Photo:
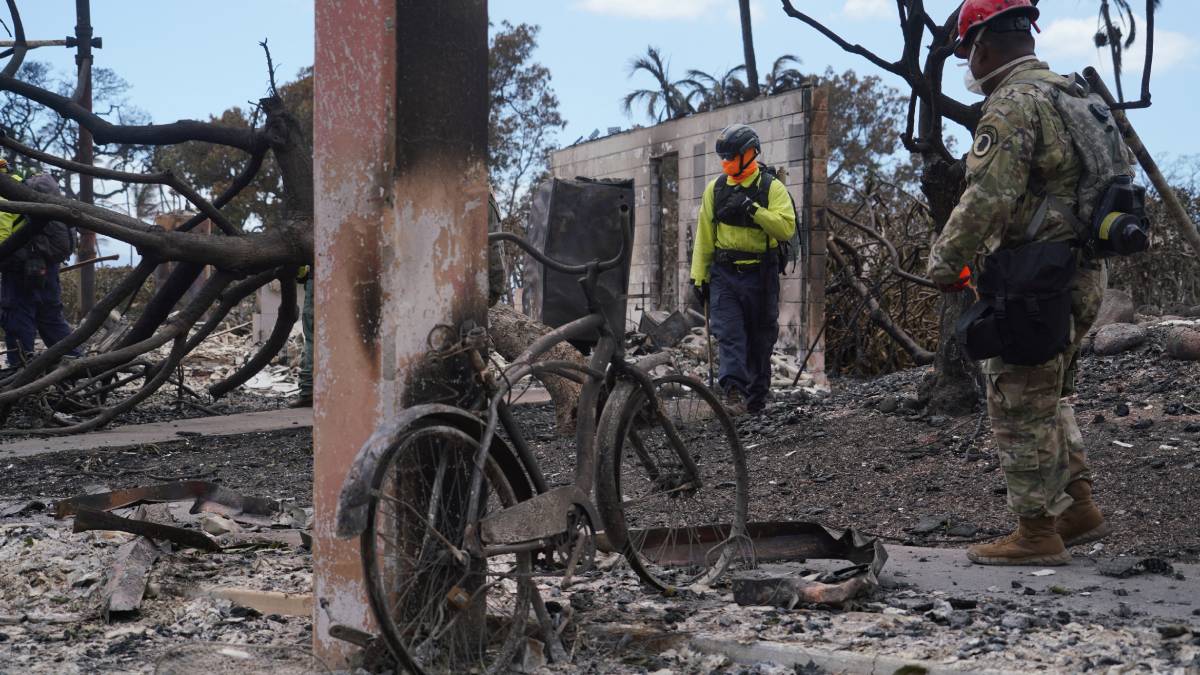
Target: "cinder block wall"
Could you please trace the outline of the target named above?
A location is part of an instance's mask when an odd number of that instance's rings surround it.
[[[823,380],[824,366],[823,339],[818,338],[824,310],[825,244],[824,210],[827,151],[827,96],[823,90],[807,87],[791,92],[622,133],[559,150],[552,155],[552,172],[556,177],[631,178],[635,181],[635,217],[634,250],[631,265],[627,322],[636,322],[644,309],[674,310],[685,305],[688,291],[691,249],[703,191],[707,184],[720,174],[720,163],[713,150],[718,131],[733,123],[753,125],[763,142],[762,160],[769,165],[787,167],[786,184],[801,214],[806,257],[782,278],[779,346],[803,357],[805,350],[814,348],[806,370]],[[678,224],[678,255],[674,271],[678,281],[675,301],[667,307],[660,301],[658,290],[659,245],[652,233],[652,209],[659,209],[656,159],[678,154]]]

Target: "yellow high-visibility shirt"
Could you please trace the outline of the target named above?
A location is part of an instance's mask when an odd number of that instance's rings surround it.
[[[759,254],[772,253],[781,241],[789,240],[795,232],[796,224],[791,196],[781,180],[772,180],[768,195],[769,205],[760,205],[752,218],[759,228],[741,227],[714,222],[715,185],[717,180],[724,180],[731,185],[735,182],[727,176],[722,176],[709,183],[703,194],[694,243],[691,267],[691,277],[696,285],[709,281],[709,270],[716,248]],[[761,169],[739,183],[743,187],[754,185],[762,178]]]
[[[3,211],[2,203],[7,200],[0,196],[0,242],[7,240],[18,227],[20,222],[23,222],[24,216],[21,214],[11,213]],[[4,174],[16,181],[21,182],[23,178],[17,174]]]

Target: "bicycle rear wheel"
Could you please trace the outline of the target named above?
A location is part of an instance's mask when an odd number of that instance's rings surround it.
[[[671,375],[654,380],[655,395],[651,397],[640,387],[622,387],[608,403],[620,408],[606,411],[606,422],[602,425],[599,488],[600,505],[609,542],[623,553],[636,573],[647,583],[662,591],[694,584],[710,584],[736,560],[748,555],[749,541],[745,533],[748,504],[748,479],[743,449],[732,421],[714,394],[697,379],[680,375]],[[687,464],[695,465],[695,476]]]
[[[403,667],[415,673],[506,673],[523,640],[534,586],[531,577],[531,553],[519,553],[480,559],[467,552],[464,539],[466,526],[491,512],[516,504],[515,493],[494,458],[488,457],[479,514],[467,515],[468,491],[478,444],[472,436],[454,427],[436,425],[413,429],[388,451],[375,471],[370,498],[367,528],[361,539],[361,551],[370,604],[389,648]]]

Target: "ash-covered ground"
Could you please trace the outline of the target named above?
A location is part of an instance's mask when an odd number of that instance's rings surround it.
[[[87,491],[193,478],[217,482],[244,493],[311,504],[311,433],[306,430],[219,438],[188,438],[151,446],[41,455],[0,464],[0,591],[0,673],[153,672],[156,659],[182,645],[207,641],[306,647],[312,638],[309,618],[259,614],[184,590],[202,584],[310,592],[312,560],[306,551],[287,547],[253,547],[220,554],[170,553],[160,559],[151,575],[152,592],[137,615],[109,625],[101,620],[97,593],[117,548],[129,536],[103,533],[71,534],[69,522],[54,522],[47,514],[54,500]],[[1054,672],[1147,672],[1200,667],[1200,617],[1166,625],[1139,612],[1133,596],[1128,611],[1100,614],[1067,610],[1059,591],[998,589],[994,598],[963,600],[951,586],[937,593],[896,585],[845,609],[738,607],[724,584],[666,599],[649,593],[621,561],[602,557],[603,565],[565,593],[546,586],[544,594],[572,607],[574,625],[566,633],[574,664],[547,667],[560,672],[793,672],[767,665],[748,667],[691,651],[689,637],[715,634],[739,641],[757,640],[929,660],[961,667]],[[838,380],[830,396],[780,391],[766,414],[737,423],[750,462],[753,520],[811,520],[876,534],[889,543],[955,548],[1008,531],[1011,524],[990,432],[978,413],[951,420],[915,410],[915,395],[925,371],[913,370],[871,380]],[[1154,333],[1137,349],[1112,357],[1084,357],[1075,408],[1095,471],[1097,500],[1118,530],[1102,547],[1074,551],[1079,558],[1156,557],[1175,564],[1200,561],[1200,527],[1195,524],[1200,441],[1200,365],[1166,357],[1161,334]],[[569,481],[574,462],[572,441],[555,437],[553,408],[542,404],[517,409],[551,483]],[[1182,594],[1195,593],[1195,579],[1172,579]]]

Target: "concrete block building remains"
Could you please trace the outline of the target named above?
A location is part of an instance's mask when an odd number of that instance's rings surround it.
[[[713,148],[718,132],[729,124],[744,123],[753,126],[762,138],[764,163],[788,170],[785,182],[801,215],[800,229],[803,254],[794,270],[790,265],[781,282],[779,347],[801,357],[812,348],[806,370],[819,380],[824,380],[824,353],[822,333],[825,304],[826,231],[824,217],[827,170],[828,95],[824,89],[807,86],[797,90],[614,135],[569,147],[553,153],[551,163],[554,177],[632,178],[635,184],[634,247],[628,291],[627,320],[634,326],[644,310],[675,310],[687,303],[691,252],[702,195],[707,183],[721,174]]]

